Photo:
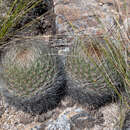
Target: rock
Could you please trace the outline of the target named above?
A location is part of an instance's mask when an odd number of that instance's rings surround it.
[[[0,94],[0,119],[5,111],[5,108],[3,104],[1,93]]]

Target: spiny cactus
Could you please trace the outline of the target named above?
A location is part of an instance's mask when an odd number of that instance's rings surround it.
[[[39,95],[43,96],[43,101],[45,101],[43,106],[52,102],[55,104],[63,93],[65,93],[62,91],[61,93],[60,89],[63,89],[64,80],[58,78],[64,74],[59,72],[61,72],[61,71],[58,64],[62,64],[58,60],[57,51],[53,49],[55,48],[51,48],[47,45],[45,45],[44,41],[33,39],[25,39],[27,40],[22,39],[21,41],[19,40],[13,41],[12,44],[5,48],[4,51],[2,58],[3,74],[4,79],[7,83],[6,88],[10,94],[21,99],[28,100],[32,98],[33,97],[38,98],[38,94]],[[49,98],[52,100],[54,101],[49,101]]]
[[[55,76],[57,72],[57,69],[55,64],[54,57],[52,58],[50,51],[47,47],[48,46],[43,45],[44,47],[43,49],[42,45],[37,45],[30,43],[32,44],[27,44],[29,43],[25,44],[19,44],[15,45],[8,50],[4,56],[2,60],[2,62],[4,70],[4,76],[9,84],[8,89],[14,93],[19,96],[25,96],[29,97],[33,95],[38,91],[40,90],[40,87],[53,81]]]
[[[104,102],[109,102],[114,96],[117,97],[117,93],[121,90],[119,89],[124,89],[123,84],[123,78],[122,78],[120,73],[117,69],[114,62],[110,60],[110,56],[112,58],[108,52],[105,53],[105,51],[109,50],[109,49],[106,43],[105,45],[105,40],[101,39],[95,40],[97,42],[95,42],[91,39],[89,39],[85,42],[79,40],[77,44],[73,45],[67,57],[66,64],[66,70],[69,76],[69,79],[73,80],[72,81],[68,86],[70,86],[68,92],[72,94],[69,94],[72,96],[81,103],[82,102],[90,104],[97,107],[102,105],[106,103]],[[72,87],[72,83],[73,81],[73,85]]]

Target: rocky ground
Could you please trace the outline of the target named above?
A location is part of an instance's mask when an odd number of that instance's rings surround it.
[[[0,122],[1,122],[0,127],[1,130],[71,130],[69,129],[76,130],[85,130],[89,129],[94,130],[102,130],[100,129],[107,130],[111,130],[115,129],[119,130],[120,111],[118,105],[116,104],[111,104],[107,106],[102,108],[98,111],[90,111],[78,104],[77,104],[68,97],[66,97],[59,105],[57,108],[44,114],[35,116],[25,113],[14,108],[1,101],[0,104],[1,115]]]
[[[35,27],[36,24],[30,28],[26,29],[22,32],[18,33],[18,35],[29,36],[39,36],[39,38],[43,39],[43,36],[53,35],[53,46],[56,42],[61,45],[67,45],[71,44],[75,35],[79,35],[83,34],[88,35],[92,34],[98,36],[102,35],[104,32],[102,29],[100,24],[96,22],[95,16],[98,16],[102,22],[104,22],[107,26],[108,31],[111,27],[115,27],[113,17],[117,17],[120,22],[121,26],[125,23],[125,28],[130,31],[126,23],[126,16],[125,11],[123,7],[123,1],[120,1],[120,8],[114,2],[114,0],[86,0],[88,1],[82,0],[53,0],[54,4],[54,14],[53,12],[45,17],[43,17],[41,21],[38,21],[38,27]],[[65,97],[57,107],[53,110],[43,114],[35,116],[21,111],[9,105],[4,101],[4,97],[0,96],[0,130],[89,130],[120,130],[119,126],[120,120],[120,113],[119,104],[113,103],[101,108],[100,110],[89,111],[88,109],[83,107],[82,105],[78,104],[69,97]],[[72,26],[69,26],[71,22],[75,26],[75,30],[72,30]],[[128,16],[130,20],[130,11],[128,7]],[[5,16],[5,12],[1,12],[2,17]],[[3,3],[2,9],[7,9]],[[52,40],[45,37],[44,36],[44,40]],[[130,7],[130,2],[128,1],[127,6]],[[28,32],[28,30],[31,30],[31,34]],[[55,35],[55,33],[61,35],[59,36]],[[53,17],[55,14],[55,18]],[[124,112],[125,114],[125,109]]]
[[[116,18],[119,22],[121,26],[123,25],[126,20],[127,16],[124,8],[123,1],[118,1],[119,5],[118,5],[112,0],[87,0],[87,2],[84,0],[70,0],[72,1],[64,0],[60,1],[58,0],[54,0],[55,9],[54,11],[57,16],[56,19],[56,24],[57,34],[62,35],[66,44],[73,44],[72,40],[73,41],[76,35],[81,36],[82,34],[82,37],[88,35],[94,35],[98,37],[99,37],[103,34],[107,33],[109,34],[111,33],[110,30],[113,31],[116,27],[114,18]],[[127,1],[128,13],[128,17],[130,17],[129,11],[130,2]],[[129,22],[126,24],[125,22],[125,29],[128,30],[129,30],[126,26],[127,26]],[[99,19],[102,23],[102,24],[96,20]],[[102,27],[103,24],[105,27],[105,31]]]

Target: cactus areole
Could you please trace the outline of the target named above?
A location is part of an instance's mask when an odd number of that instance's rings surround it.
[[[59,64],[60,60],[58,60],[57,51],[52,48],[51,48],[41,40],[34,40],[26,39],[21,41],[19,40],[13,41],[9,46],[5,48],[2,58],[3,76],[4,81],[6,81],[6,86],[5,84],[4,88],[8,93],[12,99],[13,100],[12,96],[13,97],[19,101],[20,99],[20,102],[24,103],[24,101],[28,102],[29,101],[30,103],[35,102],[34,100],[38,101],[37,97],[41,99],[41,95],[45,104],[44,105],[47,103],[47,108],[49,103],[54,103],[53,105],[57,104],[58,100],[62,94],[63,90],[60,93],[60,90],[64,88],[64,80],[60,78],[63,76],[63,69],[60,68]],[[30,101],[33,100],[32,102]]]

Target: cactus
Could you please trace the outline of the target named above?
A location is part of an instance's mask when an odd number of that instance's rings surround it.
[[[44,41],[33,39],[29,39],[23,40],[19,41],[17,39],[14,43],[14,41],[9,44],[12,44],[7,47],[5,47],[4,52],[2,58],[3,74],[3,78],[6,82],[7,84],[5,89],[9,91],[7,92],[12,95],[16,98],[17,96],[17,99],[23,99],[28,102],[31,98],[32,102],[34,102],[34,96],[37,101],[38,95],[40,95],[43,97],[43,101],[45,101],[43,107],[47,107],[49,103],[50,105],[52,102],[55,106],[55,102],[57,102],[60,97],[64,92],[62,91],[61,93],[60,89],[64,89],[62,85],[62,82],[64,85],[64,80],[60,79],[57,83],[58,78],[64,74],[58,72],[62,72],[61,71],[58,64],[62,64],[57,59],[57,51],[53,49],[55,48],[50,48],[49,45],[44,45]],[[48,100],[53,100],[54,101],[50,101]]]
[[[40,90],[41,85],[43,85],[43,86],[48,83],[53,81],[53,79],[55,76],[57,71],[56,68],[54,59],[50,56],[49,51],[46,46],[44,46],[44,50],[42,50],[43,46],[42,48],[41,45],[25,44],[21,44],[19,45],[15,45],[7,51],[7,52],[3,58],[2,61],[3,66],[4,70],[4,77],[7,81],[9,85],[8,90],[13,92],[16,94],[14,95],[23,96],[29,97],[33,95],[38,91]]]
[[[68,83],[69,89],[68,91],[73,98],[81,103],[85,104],[86,103],[93,106],[93,107],[97,107],[101,106],[107,102],[107,104],[110,100],[115,99],[112,97],[118,97],[116,96],[120,93],[119,91],[124,89],[123,85],[123,81],[121,75],[115,66],[112,60],[112,63],[108,55],[110,54],[108,48],[107,44],[105,44],[105,40],[101,39],[100,40],[95,38],[97,42],[92,42],[95,40],[90,39],[85,42],[78,41],[77,44],[73,45],[73,47],[71,47],[70,51],[67,57],[66,64],[66,70],[68,74],[70,82]],[[104,51],[105,49],[106,53]]]

